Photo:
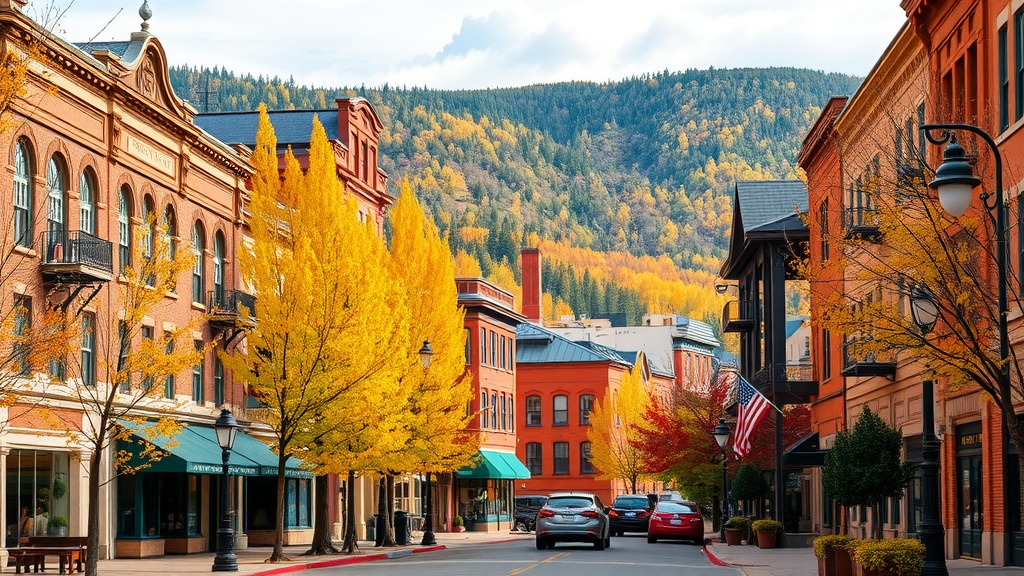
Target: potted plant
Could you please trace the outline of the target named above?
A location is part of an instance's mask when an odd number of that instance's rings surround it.
[[[745,517],[739,516],[735,516],[728,519],[725,525],[725,540],[727,545],[741,545],[743,540],[747,535],[751,521]]]
[[[815,538],[813,542],[814,551],[818,562],[818,576],[852,576],[852,564],[846,547],[853,538],[842,535],[826,535]]]
[[[462,532],[463,528],[464,522],[461,516],[455,515],[452,521],[452,532]]]
[[[51,535],[58,536],[65,536],[68,528],[68,521],[64,516],[56,515],[49,520],[49,531]]]
[[[895,538],[882,540],[863,541],[856,547],[855,558],[865,576],[915,576],[920,574],[922,570],[925,556],[925,547],[919,540],[904,538]]]
[[[783,523],[770,519],[760,519],[753,522],[751,527],[756,534],[758,547],[763,549],[774,548],[776,544],[777,533],[783,530]]]

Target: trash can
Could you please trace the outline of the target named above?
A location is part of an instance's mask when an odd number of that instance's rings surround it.
[[[409,545],[411,536],[410,532],[409,517],[409,512],[397,510],[394,513],[394,528],[395,544],[402,546]]]
[[[384,542],[386,531],[385,516],[378,514],[373,515],[375,528],[374,535],[374,541],[376,546],[381,546]]]
[[[376,541],[376,514],[367,519],[366,524],[366,540],[371,541]]]

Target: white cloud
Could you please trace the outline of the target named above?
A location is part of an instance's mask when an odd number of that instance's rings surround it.
[[[297,82],[318,85],[413,85],[437,88],[478,88],[576,80],[609,81],[646,73],[710,67],[791,66],[866,75],[905,19],[897,0],[643,0],[616,3],[605,0],[379,0],[360,3],[341,3],[334,0],[149,0],[153,15],[149,30],[162,41],[171,63],[224,67],[237,73],[295,78]],[[59,27],[70,41],[123,39],[139,28],[138,0],[74,0]]]

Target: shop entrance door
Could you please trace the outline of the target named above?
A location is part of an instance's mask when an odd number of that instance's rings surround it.
[[[960,534],[960,557],[981,559],[981,538],[983,522],[982,497],[982,456],[963,456],[958,459],[958,511]]]

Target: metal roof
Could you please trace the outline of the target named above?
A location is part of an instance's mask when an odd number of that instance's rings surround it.
[[[808,212],[808,198],[806,185],[798,180],[776,180],[772,181],[736,181],[736,201],[740,208],[744,233],[757,232],[781,231],[804,227],[800,215]]]
[[[614,362],[629,366],[633,365],[615,350],[598,344],[583,342],[575,342],[532,323],[524,323],[517,326],[516,347],[516,364],[564,363],[583,362]]]
[[[338,129],[338,110],[297,110],[269,111],[268,115],[273,126],[278,146],[292,145],[296,147],[304,147],[309,143],[313,125],[313,118],[317,117],[325,130],[328,140],[339,140]],[[219,140],[231,144],[243,144],[254,148],[259,120],[259,111],[244,112],[207,113],[196,115],[195,124]]]

